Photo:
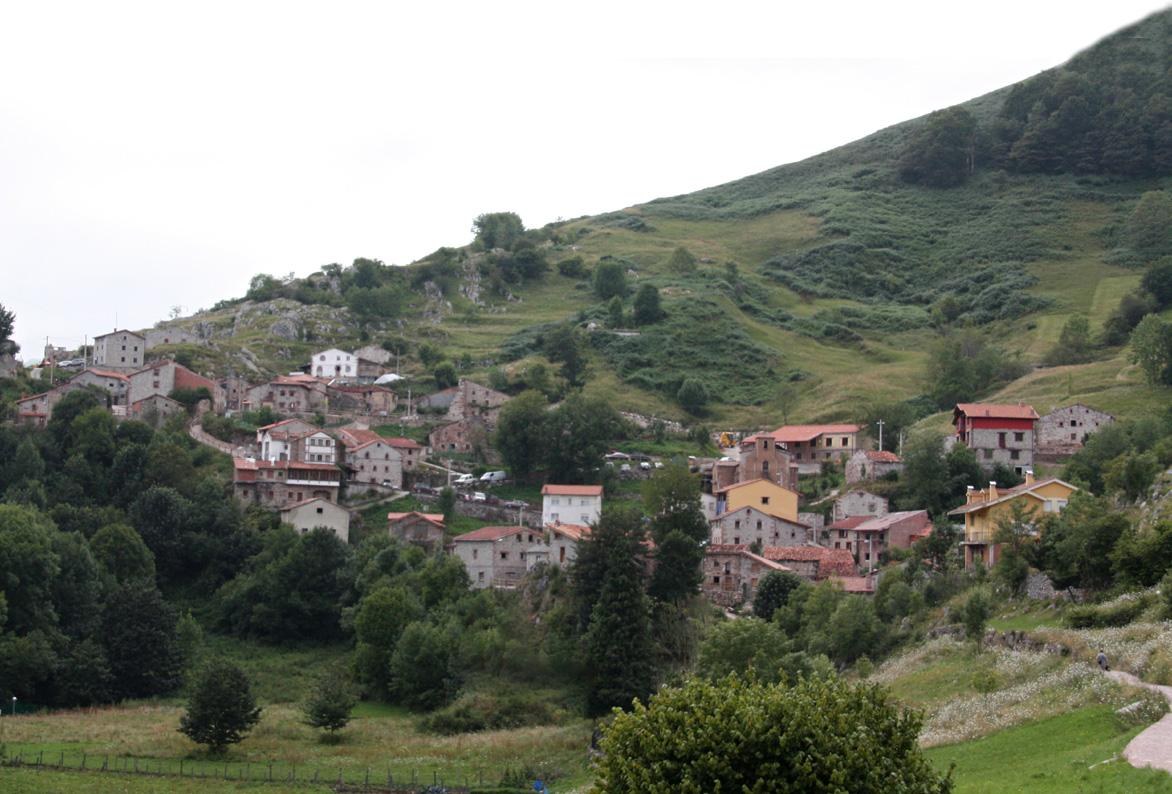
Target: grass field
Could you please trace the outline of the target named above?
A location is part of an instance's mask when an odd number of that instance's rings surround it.
[[[943,772],[955,763],[954,776],[957,794],[995,794],[1015,792],[1034,794],[1070,794],[1074,792],[1097,792],[1101,794],[1130,794],[1134,792],[1172,792],[1172,776],[1160,771],[1134,769],[1118,755],[1140,728],[1121,728],[1111,706],[1091,706],[1058,716],[1008,729],[970,742],[933,748],[927,751],[928,759]]]

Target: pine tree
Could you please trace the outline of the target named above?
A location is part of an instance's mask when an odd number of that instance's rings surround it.
[[[240,742],[259,721],[261,712],[252,694],[248,678],[240,668],[223,659],[213,659],[206,663],[197,673],[193,681],[185,714],[181,717],[179,731],[198,743],[207,745],[212,754],[221,753],[228,745]]]

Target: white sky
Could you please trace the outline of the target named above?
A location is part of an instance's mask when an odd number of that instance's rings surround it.
[[[529,227],[703,188],[816,154],[897,122],[954,104],[1034,74],[1162,6],[1150,0],[951,3],[943,2],[636,2],[273,2],[6,2],[0,8],[0,303],[17,313],[16,335],[27,361],[39,359],[45,337],[68,346],[118,326],[148,327],[178,304],[187,313],[244,292],[253,273],[308,274],[323,264],[366,256],[402,265],[442,246],[469,242],[471,221],[479,212],[516,210]]]

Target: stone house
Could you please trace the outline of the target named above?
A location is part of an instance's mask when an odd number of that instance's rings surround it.
[[[170,396],[175,390],[191,390],[206,389],[211,399],[213,412],[222,413],[225,407],[225,398],[223,389],[219,384],[194,372],[172,360],[154,361],[146,367],[129,374],[129,402],[134,403],[153,395]]]
[[[522,526],[488,526],[454,538],[452,544],[453,551],[464,564],[474,588],[498,587],[507,588],[515,587],[525,575],[527,568],[527,550],[541,541],[541,533],[537,530]]]
[[[766,546],[795,545],[803,545],[813,540],[809,527],[801,522],[788,520],[762,511],[752,506],[744,506],[716,517],[710,521],[710,539],[713,544],[747,545],[762,548]]]
[[[387,417],[394,413],[397,403],[397,397],[394,391],[379,385],[358,383],[350,384],[333,383],[326,386],[330,409],[335,412],[361,414],[372,416]]]
[[[279,414],[302,414],[325,413],[328,409],[328,396],[325,382],[312,377],[303,375],[277,376],[269,382],[250,388],[244,406],[244,410],[258,410],[266,406]]]
[[[317,378],[344,380],[355,380],[358,375],[356,358],[352,353],[336,349],[329,349],[314,353],[311,357],[309,365],[309,374]]]
[[[715,515],[719,516],[747,506],[753,507],[764,513],[796,523],[797,519],[799,497],[796,492],[764,479],[759,479],[735,484],[715,493]]]
[[[602,485],[569,485],[547,484],[542,487],[543,504],[542,513],[542,525],[547,526],[558,523],[589,525],[596,523],[602,512],[603,490]]]
[[[92,364],[97,368],[106,370],[127,371],[135,371],[143,367],[146,348],[146,340],[144,336],[127,330],[117,330],[108,334],[98,336],[94,338]]]
[[[298,532],[302,534],[319,527],[329,529],[344,543],[348,543],[351,514],[349,510],[326,499],[317,497],[281,508],[281,522],[291,526]]]
[[[403,483],[403,457],[399,450],[376,432],[366,429],[348,427],[339,429],[335,432],[342,446],[342,458],[341,463],[347,473],[349,482],[356,484],[373,485],[381,485],[388,482],[391,488],[401,488]]]
[[[547,526],[549,555],[548,562],[563,565],[567,565],[575,560],[579,543],[590,536],[591,530],[589,526],[574,524],[555,523]]]
[[[1016,504],[1028,515],[1059,513],[1066,507],[1071,496],[1079,488],[1056,478],[1036,480],[1032,471],[1026,471],[1024,484],[1011,488],[999,488],[995,482],[990,482],[987,488],[979,490],[969,486],[965,504],[949,512],[949,516],[963,516],[965,537],[962,543],[966,570],[971,570],[979,561],[986,567],[992,567],[1000,557],[999,546],[995,541],[998,523],[1012,516]]]
[[[784,572],[790,570],[787,566],[751,552],[746,544],[712,544],[707,547],[702,565],[702,591],[712,602],[725,607],[732,607],[753,600],[760,579],[770,572]]]
[[[856,489],[841,495],[834,501],[832,511],[832,520],[837,521],[853,516],[875,517],[887,514],[889,510],[887,498]]]
[[[719,491],[737,483],[759,479],[768,480],[792,491],[797,487],[797,470],[789,453],[768,434],[757,434],[741,441],[735,459],[716,461],[712,468],[712,491]]]
[[[511,398],[507,395],[469,380],[461,379],[455,389],[455,393],[447,411],[447,420],[458,421],[465,418],[476,416],[484,418],[489,425],[493,425],[501,407]]]
[[[835,549],[843,548],[852,553],[856,565],[865,568],[877,567],[881,554],[889,548],[908,549],[915,542],[929,535],[932,530],[932,522],[926,510],[895,512],[876,517],[852,516],[833,523],[827,529]]]
[[[1102,427],[1115,421],[1114,416],[1081,404],[1076,404],[1057,409],[1041,417],[1037,422],[1036,427],[1038,452],[1051,455],[1071,454],[1082,447],[1087,437]]]
[[[1039,418],[1033,407],[1023,404],[995,404],[961,403],[954,408],[953,423],[956,429],[956,438],[975,452],[979,464],[988,472],[999,463],[1010,467],[1020,474],[1033,467],[1035,439],[1035,424]]]
[[[333,464],[290,461],[271,461],[246,458],[235,458],[233,484],[235,497],[243,502],[279,508],[318,497],[336,503],[341,482],[341,470]]]
[[[444,548],[445,540],[445,526],[443,514],[413,512],[388,512],[388,532],[391,537],[401,542],[419,546],[429,553],[436,553]]]
[[[403,472],[414,471],[417,466],[423,459],[424,447],[411,439],[403,437],[388,437],[383,440],[400,453]]]
[[[126,417],[150,424],[156,428],[161,427],[170,416],[181,415],[186,415],[186,406],[179,402],[161,394],[154,394],[129,404]]]
[[[417,399],[415,405],[416,410],[425,413],[447,413],[455,399],[457,394],[457,387],[451,387]]]
[[[198,335],[182,329],[173,327],[165,328],[148,329],[144,333],[145,350],[150,350],[162,345],[197,344],[202,341]]]
[[[893,473],[897,475],[903,471],[904,464],[901,458],[893,452],[882,450],[858,450],[849,457],[845,465],[845,482],[849,484],[870,480],[877,480]]]
[[[235,376],[230,376],[220,380],[219,385],[224,395],[224,404],[225,410],[240,411],[244,409],[244,405],[248,398],[248,393],[251,387],[246,379]]]
[[[767,434],[791,455],[793,463],[801,474],[818,473],[823,462],[844,460],[852,455],[858,447],[858,437],[861,427],[855,424],[824,424],[820,425],[785,425]],[[756,437],[750,436],[748,440]]]
[[[82,388],[93,388],[106,392],[109,406],[124,406],[128,404],[129,381],[127,373],[90,367],[76,375],[65,384],[59,387],[67,392]]]
[[[45,427],[52,415],[53,407],[69,392],[59,386],[48,391],[40,394],[22,398],[16,401],[16,424],[26,425],[41,428]]]
[[[805,546],[784,546],[780,547],[768,546],[762,551],[762,556],[770,560],[782,563],[803,578],[814,581],[838,577],[852,577],[857,575],[854,558],[848,550],[842,548],[834,549],[811,545]]]
[[[449,452],[469,454],[479,450],[487,452],[489,446],[490,428],[482,417],[473,416],[440,426],[431,431],[428,438],[428,447],[434,455]]]

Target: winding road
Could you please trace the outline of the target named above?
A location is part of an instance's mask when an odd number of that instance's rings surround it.
[[[1166,771],[1172,773],[1172,711],[1134,737],[1123,751],[1123,757],[1133,766],[1139,768],[1149,767]],[[1111,671],[1105,674],[1119,683],[1160,692],[1172,705],[1172,687],[1151,684],[1142,681],[1133,675],[1122,671]]]

